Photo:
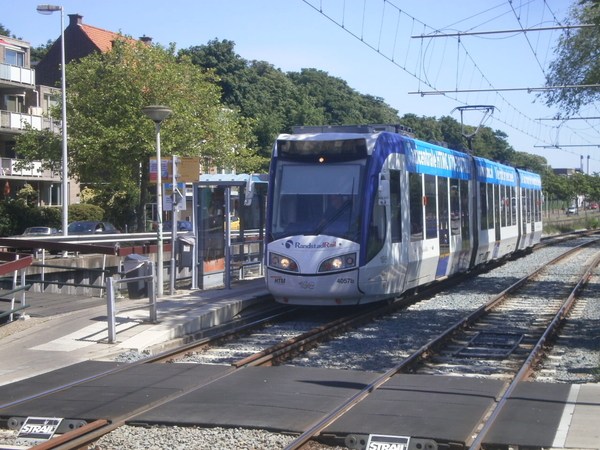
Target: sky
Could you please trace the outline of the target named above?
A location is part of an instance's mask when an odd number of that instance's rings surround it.
[[[450,116],[471,126],[483,124],[508,135],[508,142],[515,150],[544,156],[553,168],[582,168],[586,174],[600,172],[599,120],[600,113],[594,105],[583,108],[577,120],[553,121],[559,110],[547,106],[535,91],[526,89],[542,87],[561,30],[492,33],[488,32],[550,27],[563,24],[573,0],[201,0],[60,0],[66,14],[81,14],[86,24],[138,38],[144,35],[163,45],[174,43],[178,49],[206,44],[213,39],[235,41],[235,52],[244,59],[265,61],[285,72],[298,72],[304,68],[314,68],[344,80],[358,92],[381,98],[402,116],[407,113],[436,118]],[[60,36],[60,14],[42,15],[35,10],[39,2],[32,0],[0,0],[0,23],[34,47]],[[487,32],[479,35],[446,36],[459,33]],[[444,95],[431,95],[437,91],[468,91],[472,92],[448,92]],[[439,37],[419,37],[434,34]]]

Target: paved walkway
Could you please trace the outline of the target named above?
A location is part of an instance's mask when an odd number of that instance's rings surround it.
[[[18,320],[0,327],[0,386],[9,383],[84,361],[110,358],[127,351],[139,352],[212,326],[228,322],[246,308],[265,301],[268,295],[263,278],[234,283],[230,289],[215,289],[203,291],[190,291],[174,296],[161,298],[157,303],[159,324],[147,323],[148,311],[143,309],[117,314],[117,343],[108,344],[107,309],[105,299],[68,297],[55,294],[45,296],[41,294],[28,295],[27,300],[33,306],[26,310],[31,320]],[[122,299],[117,304],[117,308],[123,310],[133,306],[146,304],[148,300],[136,300]]]

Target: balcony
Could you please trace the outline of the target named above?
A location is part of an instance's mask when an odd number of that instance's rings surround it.
[[[44,170],[42,167],[42,163],[38,161],[33,162],[27,165],[27,167],[19,169],[16,168],[18,159],[4,158],[0,158],[1,163],[0,170],[0,176],[12,176],[33,177],[37,177],[41,178],[46,177],[51,177],[50,171]]]
[[[49,129],[54,132],[60,132],[60,123],[55,122],[40,115],[29,114],[0,110],[0,132],[4,129],[18,130],[22,131],[25,130],[25,124],[26,124],[39,131],[43,129]]]
[[[15,66],[7,64],[0,64],[0,80],[3,80],[21,84],[28,85],[33,87],[35,84],[35,70],[18,66]]]

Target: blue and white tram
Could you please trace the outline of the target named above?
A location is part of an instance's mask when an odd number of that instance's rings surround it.
[[[339,132],[344,127],[336,127],[335,132],[280,135],[275,143],[271,165],[267,216],[266,279],[268,289],[278,302],[303,305],[354,305],[391,298],[409,289],[446,277],[535,244],[541,236],[541,213],[539,224],[518,220],[523,211],[530,211],[530,221],[535,220],[535,186],[539,176],[407,137],[395,132]],[[520,189],[519,181],[528,176],[527,190]]]

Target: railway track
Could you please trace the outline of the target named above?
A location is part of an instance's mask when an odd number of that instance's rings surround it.
[[[270,348],[262,349],[251,356],[239,359],[237,354],[229,361],[220,361],[231,364],[231,368],[221,376],[226,376],[234,370],[253,365],[267,365],[278,364],[295,354],[306,351],[321,342],[329,339],[334,335],[389,313],[398,308],[406,307],[406,303],[399,302],[395,304],[372,308],[366,316],[362,313],[350,314],[346,317],[334,320],[326,324],[321,324],[307,332],[304,328],[298,335],[278,343]],[[217,340],[226,340],[245,332],[249,329],[266,326],[263,324],[277,320],[273,317],[269,317],[263,322],[258,320],[244,325],[244,328],[230,330],[171,351],[163,353],[136,363],[143,364],[181,360],[181,356],[196,352],[203,346],[212,345]],[[54,441],[52,445],[44,448],[77,448],[95,440],[100,436],[109,432],[130,421],[132,417],[123,417],[111,424],[103,423],[88,424],[84,427],[63,435],[60,443],[54,440],[48,442],[48,446]],[[414,368],[416,363],[423,361],[423,355],[429,355],[440,343],[431,342],[425,345],[411,355],[398,365],[388,371],[380,378],[381,382],[375,383],[358,396],[351,400],[350,407],[362,399],[364,395],[380,386],[391,376],[409,368]],[[306,443],[308,439],[318,434],[317,428],[312,428],[287,449],[299,448]],[[472,317],[463,324],[456,324],[456,330],[463,329],[467,323],[473,321]],[[457,331],[450,331],[439,338],[445,340]],[[194,386],[194,390],[205,387],[215,380],[210,380],[209,383]],[[466,340],[466,338],[455,338],[455,345]],[[422,297],[434,295],[431,291],[420,295]],[[329,423],[335,419],[330,418],[322,423]],[[305,328],[311,328],[311,322],[307,322]],[[487,312],[490,306],[486,306],[482,314]],[[172,397],[164,399],[164,402],[172,401]],[[442,290],[443,286],[437,286],[436,290]],[[422,364],[424,368],[428,367],[428,363]],[[443,354],[437,358],[447,358]],[[341,414],[342,410],[333,413]],[[447,359],[444,364],[448,364]]]
[[[541,357],[545,344],[549,343],[575,303],[575,296],[589,278],[592,272],[600,263],[600,251],[596,248],[587,253],[594,253],[593,259],[586,255],[586,264],[580,274],[571,276],[570,287],[553,293],[552,305],[542,305],[542,310],[552,309],[551,313],[544,312],[541,318],[539,309],[535,313],[530,301],[523,302],[523,298],[533,294],[544,303],[548,303],[547,299],[539,295],[539,286],[535,286],[544,271],[575,253],[598,241],[592,241],[576,247],[522,278],[506,290],[423,346],[417,351],[385,373],[374,382],[346,402],[284,449],[291,450],[299,449],[310,439],[315,437],[330,424],[387,382],[393,376],[400,373],[446,374],[487,377],[492,376],[499,377],[510,382],[470,444],[469,450],[479,450],[486,434],[519,381],[523,381],[532,375],[535,366]],[[366,442],[367,436],[350,436],[346,442],[357,443],[356,448],[362,448],[360,444]],[[500,319],[502,315],[518,309],[521,321],[513,322],[514,315]],[[482,328],[490,339],[480,339],[481,345],[477,345],[476,339]],[[472,358],[465,365],[465,355],[469,354],[479,362],[485,360],[484,364],[476,364]],[[490,367],[488,360],[502,360],[496,367]],[[510,358],[518,348],[519,358]],[[505,329],[497,330],[500,323]]]

